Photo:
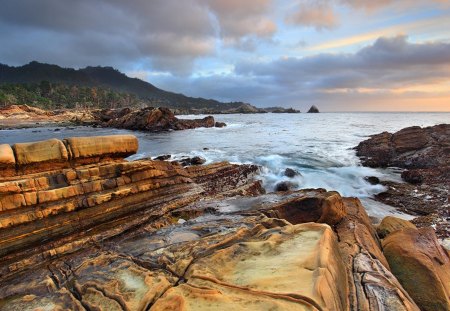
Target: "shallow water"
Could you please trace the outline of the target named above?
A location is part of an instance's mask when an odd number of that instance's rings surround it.
[[[383,190],[382,186],[369,184],[364,180],[364,176],[375,176],[385,179],[399,179],[398,174],[390,170],[381,170],[362,167],[352,148],[370,135],[386,131],[393,132],[412,125],[427,126],[443,123],[450,123],[450,113],[330,113],[308,114],[270,114],[234,115],[217,115],[215,120],[227,122],[228,126],[224,128],[203,128],[191,130],[160,133],[149,133],[112,129],[97,129],[86,127],[77,127],[73,129],[61,128],[57,131],[53,128],[43,128],[0,131],[0,144],[33,141],[54,138],[132,133],[138,137],[140,146],[138,153],[130,158],[135,159],[166,154],[171,154],[176,157],[199,155],[211,162],[225,160],[240,163],[254,163],[262,166],[262,177],[267,190],[272,191],[276,183],[282,180],[289,180],[295,182],[298,188],[322,188],[339,191],[343,196],[354,196],[362,198],[370,215],[377,217],[394,213],[393,209],[370,200],[371,196]],[[288,167],[295,169],[302,175],[292,179],[283,176],[283,171]],[[181,116],[185,118],[199,118],[203,116]]]

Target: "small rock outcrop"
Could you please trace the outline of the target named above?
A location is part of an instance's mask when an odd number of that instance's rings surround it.
[[[226,124],[221,122],[216,122],[212,116],[208,116],[202,119],[178,119],[170,109],[161,107],[158,108],[149,107],[138,110],[133,110],[126,108],[119,110],[102,110],[95,113],[97,119],[101,126],[154,132],[173,130],[178,130],[191,129],[201,127],[205,127],[209,128],[214,126],[221,127],[226,126]]]
[[[314,105],[313,104],[307,112],[308,113],[319,113],[319,109]]]
[[[421,310],[429,311],[450,310],[450,260],[449,253],[440,245],[432,228],[423,228],[419,229],[405,228],[405,229],[394,232],[387,236],[382,243],[384,253],[388,261],[393,273],[415,301]]]
[[[297,171],[291,168],[286,168],[284,172],[284,174],[286,177],[293,178],[296,176],[301,176],[301,174]]]
[[[448,152],[448,146],[450,143],[450,124],[443,124],[424,128],[416,126],[405,128],[393,134],[386,132],[371,136],[369,139],[362,142],[355,148],[364,165],[372,167],[380,167],[393,166],[410,169],[430,168],[450,165],[450,158]]]

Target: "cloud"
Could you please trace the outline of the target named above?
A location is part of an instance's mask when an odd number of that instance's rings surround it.
[[[299,25],[304,26],[313,27],[319,30],[327,29],[331,29],[335,28],[338,24],[338,18],[329,3],[324,2],[320,1],[313,2],[309,2],[302,1],[298,6],[296,10],[292,13],[287,15],[285,19],[286,23],[294,25]]]
[[[188,94],[196,96],[205,95],[227,101],[242,100],[265,106],[293,106],[304,109],[311,104],[317,104],[325,110],[353,109],[360,110],[380,110],[393,109],[388,106],[379,106],[379,102],[392,103],[398,101],[407,104],[405,98],[420,98],[424,101],[431,97],[437,104],[437,98],[450,97],[450,43],[438,42],[410,43],[405,35],[395,37],[381,37],[371,44],[354,53],[322,54],[300,58],[282,58],[270,61],[249,61],[236,64],[234,73],[227,75],[212,75],[207,77],[193,78],[187,81],[174,80],[170,75],[157,80],[159,86],[169,88],[173,86]],[[367,103],[367,107],[358,106],[358,102],[363,104]]]
[[[2,61],[12,64],[21,64],[34,59],[67,66],[81,67],[87,65],[134,65],[139,62],[156,70],[169,71],[176,74],[190,74],[196,59],[215,55],[218,41],[242,43],[252,38],[269,37],[275,32],[276,25],[266,16],[271,0],[230,1],[216,0],[151,0],[124,1],[118,0],[81,0],[77,1],[63,0],[45,0],[39,1],[20,0],[3,3],[0,12],[0,56]]]

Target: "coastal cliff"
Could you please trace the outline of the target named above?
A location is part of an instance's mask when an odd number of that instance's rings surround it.
[[[418,229],[387,225],[381,242],[360,201],[355,198],[344,198],[337,192],[315,189],[265,194],[258,176],[258,167],[253,165],[238,165],[225,162],[184,167],[174,162],[145,160],[128,161],[123,159],[138,150],[138,142],[134,136],[111,136],[105,137],[76,138],[0,146],[0,250],[0,310],[42,309],[101,310],[214,310],[218,309],[257,310],[433,310],[433,299],[444,307],[449,307],[449,256],[431,233],[420,243],[411,242],[408,249],[413,253],[402,253],[401,260],[406,263],[416,258],[421,262],[428,260],[428,265],[416,265],[414,273],[428,274],[439,268],[433,279],[420,278],[411,291],[410,278],[396,255],[399,233],[414,237]],[[429,285],[440,290],[428,293]],[[427,294],[432,294],[431,299],[421,299]]]

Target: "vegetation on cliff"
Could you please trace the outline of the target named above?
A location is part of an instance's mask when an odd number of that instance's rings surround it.
[[[13,67],[0,64],[0,105],[25,104],[47,109],[64,108],[109,108],[154,106],[155,107],[165,107],[173,109],[178,113],[202,113],[239,112],[254,112],[260,110],[252,105],[239,102],[224,103],[211,99],[195,98],[162,90],[149,83],[136,78],[131,78],[111,67],[88,67],[81,69],[64,68],[54,65],[39,63],[35,61],[20,67]]]

